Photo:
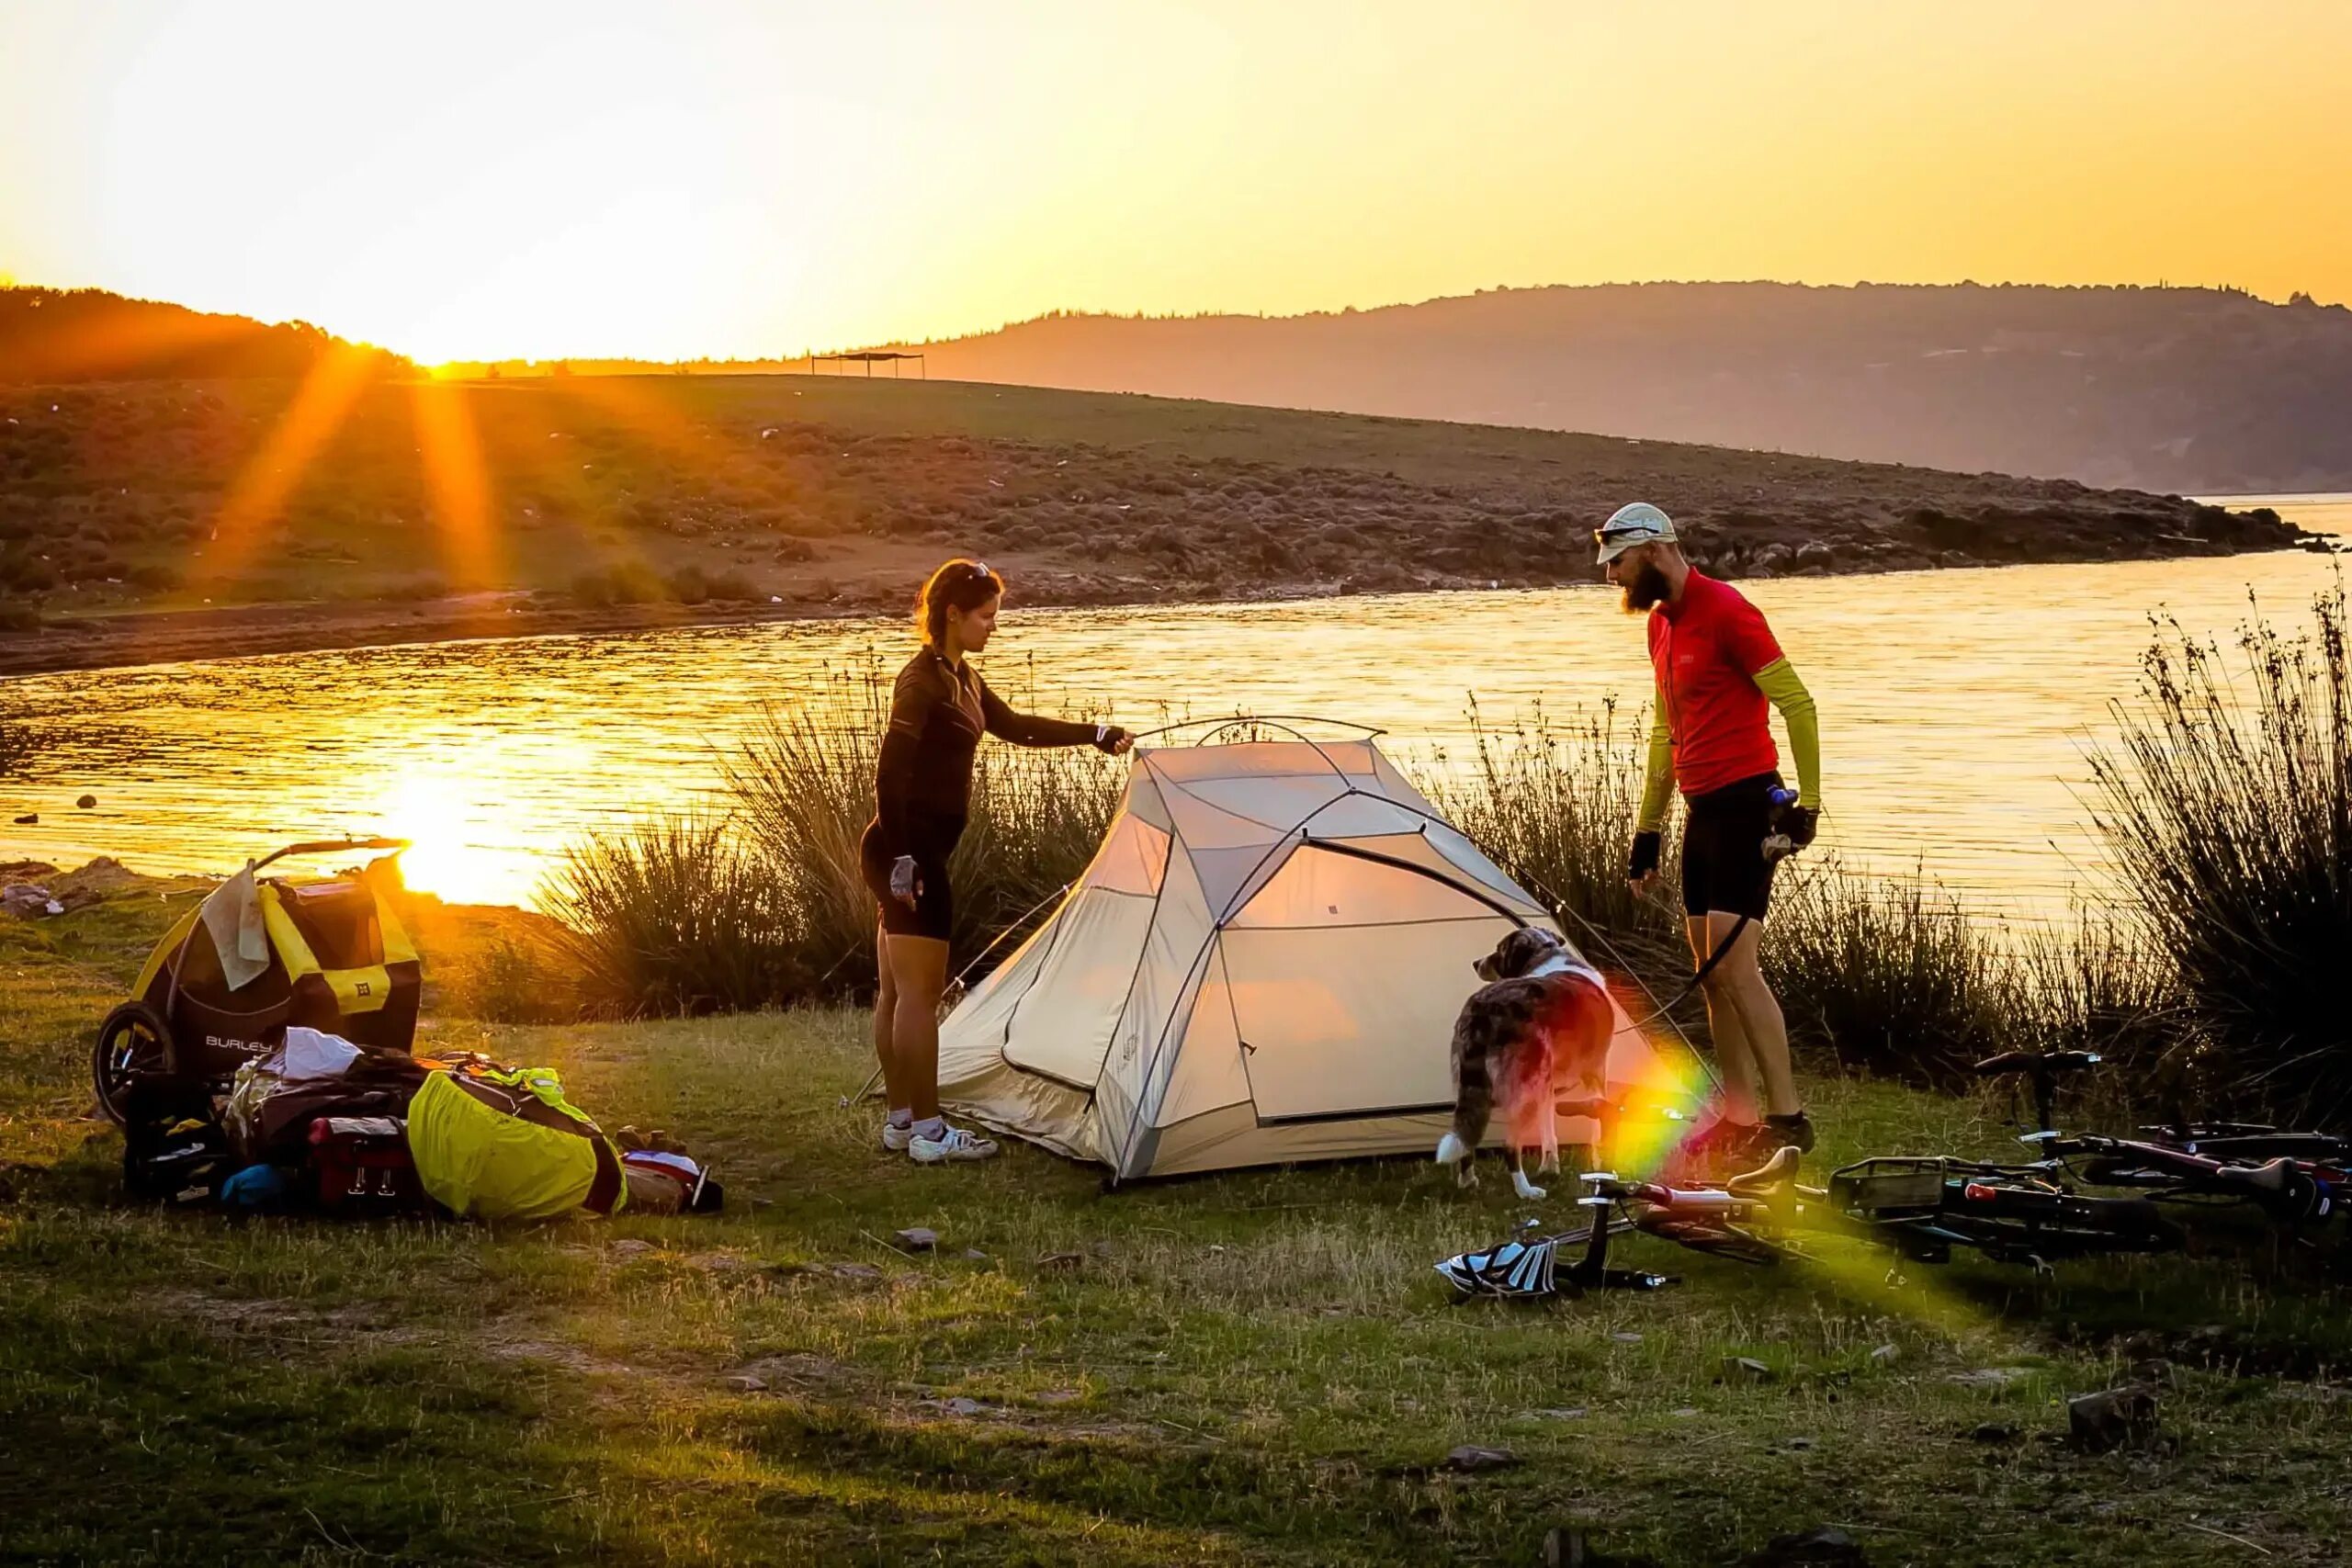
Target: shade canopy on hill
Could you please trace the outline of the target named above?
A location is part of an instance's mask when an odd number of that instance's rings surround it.
[[[1462,1001],[1481,984],[1471,964],[1517,925],[1552,925],[1546,910],[1438,814],[1369,739],[1318,741],[1300,738],[1138,750],[1124,801],[1097,854],[1054,917],[966,999],[943,1027],[939,1066],[942,1103],[990,1127],[1107,1167],[1120,1179],[1265,1164],[1430,1150],[1448,1125],[1454,1097],[1448,1045]],[[1645,1085],[1671,1100],[1697,1077],[1687,1061],[1668,1062],[1620,1010],[1607,1074],[1617,1096]],[[1562,1141],[1588,1141],[1589,1128],[1566,1126]]]

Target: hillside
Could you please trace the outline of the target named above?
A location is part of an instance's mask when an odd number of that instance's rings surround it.
[[[0,391],[0,672],[267,649],[765,615],[898,612],[939,558],[971,551],[1010,571],[1024,604],[1113,604],[1591,581],[1591,530],[1624,500],[1648,498],[1683,520],[1700,560],[1732,577],[2231,552],[2293,544],[2297,532],[2272,517],[2086,486],[1542,432],[941,382],[674,376],[456,382],[150,382]]]
[[[2279,307],[2232,290],[1962,286],[1821,288],[1760,283],[1504,289],[1385,309],[1279,319],[1226,316],[1163,320],[1062,314],[923,349],[935,377],[1596,432],[1945,468],[2052,476],[2169,492],[2240,493],[2352,487],[2352,310],[2298,300]]]
[[[354,346],[302,321],[268,325],[243,316],[201,312],[175,304],[130,299],[103,290],[0,286],[0,383],[55,384],[171,378],[282,378],[303,375],[329,351]],[[414,367],[402,357],[368,349],[371,374],[413,374]]]

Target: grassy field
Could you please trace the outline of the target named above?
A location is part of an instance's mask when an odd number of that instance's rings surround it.
[[[727,1215],[502,1230],[465,1224],[345,1225],[156,1215],[119,1202],[113,1132],[85,1118],[86,1033],[188,888],[139,885],[60,919],[0,925],[0,1561],[84,1562],[1540,1562],[1548,1531],[1582,1531],[1589,1562],[1759,1562],[1771,1537],[1838,1525],[1873,1563],[2337,1562],[2352,1519],[2342,1444],[2352,1327],[2345,1289],[2254,1238],[2211,1242],[2189,1258],[2064,1268],[2053,1280],[1970,1264],[1890,1283],[1869,1255],[1760,1273],[1638,1243],[1636,1256],[1687,1276],[1675,1291],[1522,1310],[1452,1306],[1429,1266],[1445,1253],[1498,1239],[1523,1214],[1496,1179],[1467,1194],[1416,1161],[1244,1174],[1102,1194],[1093,1173],[1020,1145],[989,1168],[925,1171],[873,1146],[874,1111],[838,1105],[867,1069],[862,1017],[831,1010],[558,1029],[501,1028],[458,1017],[473,926],[447,912],[424,938],[440,968],[422,1042],[553,1064],[606,1123],[664,1124],[717,1164],[730,1190]],[[1835,1082],[1819,1095],[1826,1155],[2000,1146],[1997,1107]],[[2064,1397],[2118,1383],[2133,1370],[2160,1377],[2164,1448],[2095,1457],[2064,1446]],[[1443,1461],[1462,1443],[1510,1449],[1515,1468],[1455,1475]],[[940,1233],[935,1256],[902,1257],[888,1238],[917,1224]]]
[[[2276,519],[2076,484],[1565,434],[998,386],[776,376],[562,378],[463,383],[339,381],[329,372],[306,381],[132,382],[0,390],[0,668],[37,666],[41,649],[14,644],[47,633],[50,666],[106,660],[80,646],[129,616],[164,612],[185,638],[218,622],[211,642],[114,650],[119,661],[246,648],[336,645],[367,615],[364,640],[560,629],[589,616],[805,615],[903,607],[922,572],[953,552],[986,554],[1032,603],[1101,604],[1588,581],[1591,530],[1626,499],[1649,498],[1681,519],[1703,564],[1742,577],[2036,560],[2094,560],[2283,547],[2297,536]]]

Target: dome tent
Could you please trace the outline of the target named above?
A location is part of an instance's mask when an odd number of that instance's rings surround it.
[[[1325,742],[1302,738],[1136,749],[1125,797],[1096,855],[1051,918],[953,1011],[942,1029],[938,1068],[942,1104],[985,1125],[1110,1168],[1114,1179],[1432,1149],[1452,1118],[1451,1034],[1462,1001],[1481,984],[1471,965],[1515,925],[1554,926],[1546,909],[1445,821],[1368,738]],[[1618,1009],[1608,1073],[1612,1091],[1668,1078],[1653,1046]],[[1584,1141],[1590,1130],[1563,1127],[1563,1142]],[[1281,727],[1251,720],[1252,735]]]

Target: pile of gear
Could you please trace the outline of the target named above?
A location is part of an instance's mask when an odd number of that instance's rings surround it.
[[[124,1101],[125,1184],[133,1196],[185,1206],[218,1205],[243,1212],[311,1212],[356,1217],[450,1215],[496,1220],[548,1220],[581,1209],[602,1216],[629,1210],[709,1213],[720,1207],[723,1189],[662,1133],[647,1137],[628,1127],[610,1138],[566,1096],[558,1074],[546,1067],[512,1068],[470,1053],[424,1058],[295,1025],[275,1049],[240,1067],[225,1096],[206,1085],[156,1076],[132,1082]]]
[[[98,1102],[125,1130],[125,1186],[135,1196],[181,1205],[223,1205],[236,1210],[535,1220],[584,1211],[716,1212],[722,1189],[665,1134],[605,1133],[567,1097],[554,1069],[508,1066],[470,1053],[413,1056],[420,961],[394,910],[394,853],[331,880],[265,878],[256,874],[285,856],[406,847],[398,840],[302,843],[244,868],[175,924],[153,953],[130,998],[102,1023],[93,1055]]]

